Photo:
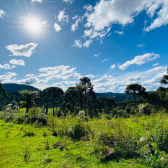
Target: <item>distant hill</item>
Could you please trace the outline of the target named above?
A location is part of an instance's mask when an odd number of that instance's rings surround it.
[[[39,93],[40,90],[32,86],[28,86],[23,84],[17,84],[12,83],[8,84],[3,84],[3,86],[6,90],[8,93],[21,91],[22,90],[28,89],[30,91],[38,91]]]
[[[98,97],[102,97],[113,98],[117,104],[117,102],[125,102],[130,100],[134,98],[133,97],[132,95],[128,95],[124,93],[116,93],[108,92],[106,93],[96,93],[97,98]],[[41,91],[39,89],[32,86],[28,86],[23,84],[16,84],[12,83],[10,84],[3,84],[4,88],[6,89],[8,93],[21,91],[22,90],[28,89],[30,91],[39,91],[37,92]]]
[[[125,102],[133,99],[133,96],[131,95],[129,95],[125,93],[116,93],[108,92],[106,93],[96,93],[97,98],[98,97],[103,97],[112,98],[116,101],[114,102]]]

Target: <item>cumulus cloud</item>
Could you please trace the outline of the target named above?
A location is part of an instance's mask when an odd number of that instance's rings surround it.
[[[76,31],[77,28],[78,30],[78,27],[79,23],[83,21],[83,18],[82,17],[78,17],[77,15],[71,19],[76,20],[74,24],[72,24],[71,29],[71,31]]]
[[[68,15],[65,15],[65,11],[63,10],[64,11],[59,11],[58,20],[59,22],[63,21],[68,22],[69,20],[69,19]]]
[[[162,0],[140,0],[142,1],[137,0],[131,1],[133,0],[126,0],[128,1],[120,0],[100,0],[100,2],[96,4],[92,13],[87,15],[87,20],[86,27],[91,27],[95,30],[99,31],[105,29],[103,28],[108,27],[114,24],[119,24],[123,26],[134,22],[134,18],[142,11],[145,10],[147,14],[151,17],[153,17],[155,13],[157,14],[157,16],[151,24],[151,25],[144,30],[149,31],[158,27],[168,24],[168,1]],[[155,11],[159,10],[157,13]]]
[[[4,15],[5,17],[5,12],[2,10],[0,10],[0,18],[4,19],[3,18]]]
[[[123,35],[125,33],[122,31],[116,31],[114,32],[120,35]]]
[[[12,83],[15,79],[12,78],[18,75],[14,72],[7,72],[6,74],[2,75],[0,75],[0,81],[3,83]]]
[[[25,66],[25,62],[23,60],[19,60],[13,59],[8,62],[11,64],[18,65]]]
[[[135,64],[140,65],[145,64],[147,62],[155,60],[161,56],[158,54],[150,53],[146,53],[146,54],[138,56],[136,56],[133,60],[125,62],[125,63],[120,66],[119,65],[119,69],[125,70],[127,68],[131,65]]]
[[[101,31],[98,31],[91,28],[92,29],[86,30],[84,32],[84,37],[88,37],[92,39],[92,38],[96,38],[97,37],[102,38],[106,36],[107,33],[108,35],[109,31],[110,33],[111,27],[110,27],[106,29]]]
[[[76,46],[77,47],[82,48],[82,45],[81,40],[75,40],[73,46],[72,47]]]
[[[149,73],[162,71],[166,72],[167,68],[168,67],[158,66],[160,67],[156,67],[147,71]]]
[[[101,53],[97,53],[99,54],[95,54],[94,57],[98,57]]]
[[[158,63],[154,64],[152,65],[154,66],[158,66],[160,64]]]
[[[88,4],[84,6],[83,9],[86,9],[88,11],[92,11],[92,5]]]
[[[56,22],[54,25],[54,28],[57,33],[58,32],[62,29]]]
[[[8,64],[1,65],[0,63],[0,69],[6,69],[6,70],[15,68],[17,66],[13,65],[11,66]]]
[[[42,21],[42,25],[47,25],[47,20],[43,20],[45,21]]]
[[[73,0],[63,0],[63,2],[71,4],[75,1]]]
[[[34,77],[34,74],[28,74],[24,76],[29,78],[31,77]]]
[[[16,44],[6,46],[6,49],[10,51],[10,53],[11,51],[13,55],[11,56],[20,56],[31,57],[31,54],[32,56],[34,50],[37,46],[39,44],[33,43],[28,43],[30,44],[22,45],[14,45]]]
[[[90,39],[91,40],[88,40],[82,45],[87,48],[90,46],[90,43],[91,45],[93,41]]]
[[[108,61],[108,59],[104,59],[102,62],[103,63],[106,61]]]
[[[117,66],[114,64],[113,65],[112,64],[110,68],[113,69]]]
[[[42,3],[44,1],[42,0],[32,0],[32,2],[37,2]]]
[[[142,47],[146,45],[144,44],[141,44],[137,45],[137,47]]]

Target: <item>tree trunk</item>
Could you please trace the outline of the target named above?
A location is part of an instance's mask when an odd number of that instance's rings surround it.
[[[54,93],[53,95],[53,117],[54,115]]]
[[[48,102],[47,100],[46,107],[46,115],[48,115]]]
[[[85,92],[85,115],[86,113],[86,90]]]
[[[73,94],[72,106],[72,110],[74,113],[74,96]]]
[[[82,112],[82,93],[79,93],[80,95],[79,94],[80,98],[80,108]]]
[[[136,96],[134,92],[134,108],[138,107],[137,106],[136,101]]]

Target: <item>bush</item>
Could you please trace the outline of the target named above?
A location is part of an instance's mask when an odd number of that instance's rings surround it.
[[[13,118],[17,116],[17,114],[14,114],[6,112],[4,114],[4,118],[5,122],[11,122],[15,119]]]
[[[39,114],[36,116],[36,118],[38,121],[38,123],[42,123],[42,125],[47,125],[47,115],[43,113]]]
[[[14,119],[14,123],[19,124],[23,124],[25,120],[25,115],[21,114],[19,115],[17,115]]]

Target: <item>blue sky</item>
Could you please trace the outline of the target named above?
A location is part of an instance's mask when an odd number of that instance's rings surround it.
[[[0,44],[0,81],[3,83],[14,83],[23,84],[28,81],[34,86],[41,89],[51,86],[55,86],[60,87],[64,90],[71,86],[75,86],[81,77],[88,76],[94,85],[95,92],[124,92],[126,86],[133,83],[137,83],[143,85],[148,91],[155,90],[160,86],[159,80],[165,74],[168,60],[168,32],[168,0],[98,0],[84,0],[82,1],[76,0],[0,0]]]

